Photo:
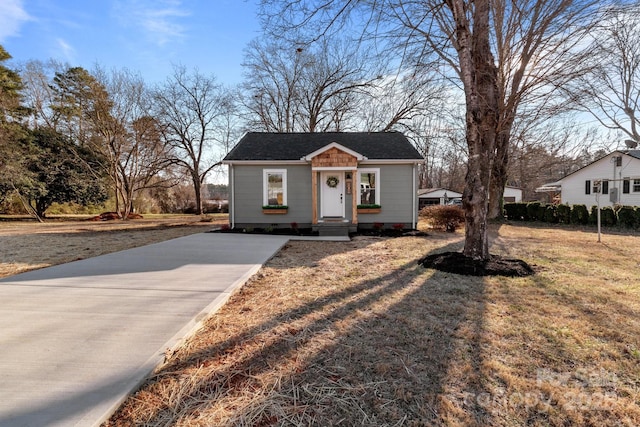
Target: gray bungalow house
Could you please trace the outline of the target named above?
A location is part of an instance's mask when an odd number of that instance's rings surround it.
[[[260,133],[252,132],[244,135],[223,161],[229,168],[229,214],[232,228],[262,227],[285,228],[295,227],[310,228],[323,234],[339,234],[375,226],[389,228],[402,224],[406,228],[415,228],[418,208],[417,191],[417,165],[425,161],[403,134],[395,132],[377,133]]]

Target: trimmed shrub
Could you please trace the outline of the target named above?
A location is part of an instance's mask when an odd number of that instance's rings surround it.
[[[616,217],[616,213],[611,206],[602,206],[600,209],[600,224],[607,227],[612,227],[618,222],[618,218]],[[589,216],[589,223],[594,225],[598,223],[598,206],[591,206],[591,213]]]
[[[606,206],[600,208],[601,222],[601,226],[612,226],[616,225],[617,221],[616,214],[612,207]],[[592,206],[591,213],[588,221],[592,224],[597,224],[597,206]]]
[[[605,226],[615,226],[617,222],[617,219],[616,214],[613,208],[608,206],[601,208],[601,224]]]
[[[597,206],[593,205],[590,210],[589,219],[588,223],[591,225],[597,224]]]
[[[559,223],[569,224],[571,221],[571,207],[568,205],[561,204],[556,207],[557,218]]]
[[[551,223],[557,223],[558,221],[557,207],[555,205],[549,204],[545,206],[543,218],[544,222]]]
[[[452,205],[431,205],[423,208],[420,212],[420,216],[428,220],[433,228],[443,230],[449,232],[453,232],[465,222],[463,209],[461,207]]]
[[[640,222],[639,218],[640,212],[637,208],[630,206],[623,206],[617,211],[618,222],[621,226],[629,228],[634,228],[640,226]]]
[[[527,207],[527,203],[505,203],[503,207],[505,212],[506,217],[510,220],[528,220]]]
[[[540,203],[537,210],[536,216],[539,222],[540,221],[546,221],[545,219],[547,204],[543,203]]]
[[[586,225],[589,220],[589,212],[584,204],[580,204],[576,205],[573,205],[571,211],[571,223],[575,224],[579,224]]]
[[[541,206],[540,202],[529,202],[527,205],[527,213],[529,220],[534,221],[536,221],[541,220],[540,215],[539,217],[540,211],[540,206]]]
[[[503,214],[506,218],[514,220],[515,219],[515,203],[504,203],[503,206]]]

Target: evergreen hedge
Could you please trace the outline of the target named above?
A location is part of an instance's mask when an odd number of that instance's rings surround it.
[[[588,224],[589,218],[589,212],[587,209],[586,205],[582,204],[572,205],[571,216],[571,223],[576,224],[580,224],[584,225]]]
[[[624,227],[631,228],[635,228],[640,227],[640,209],[637,207],[626,206],[622,206],[617,212],[618,216],[618,224]]]
[[[529,202],[526,207],[529,220],[534,221],[542,220],[539,215],[539,212],[541,204],[540,202]]]
[[[556,205],[537,202],[531,202],[527,203],[504,203],[504,216],[510,220],[517,221],[537,221],[549,223],[577,224],[581,225],[597,223],[597,207],[593,205],[589,211],[585,205]],[[609,206],[601,207],[601,224],[604,226],[617,226],[629,228],[640,228],[640,207],[623,206],[615,209]]]
[[[561,223],[568,224],[570,223],[571,213],[571,207],[568,205],[564,205],[560,204],[562,205],[557,205],[557,213],[558,221]]]
[[[512,220],[520,220],[525,221],[529,220],[527,212],[527,203],[505,203],[503,207],[504,207],[505,215],[508,218]]]
[[[543,205],[540,207],[544,209],[544,212],[543,221],[549,223],[555,223],[559,222],[557,210],[556,206],[552,204],[547,204],[549,205]]]
[[[616,225],[617,221],[616,214],[612,207],[606,206],[601,208],[601,225],[606,226],[612,226]],[[598,209],[597,206],[592,206],[590,215],[589,219],[589,223],[594,225],[597,224],[597,213]]]

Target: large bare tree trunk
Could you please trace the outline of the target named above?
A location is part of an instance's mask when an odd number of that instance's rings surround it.
[[[199,215],[203,214],[202,193],[202,186],[200,181],[199,178],[195,177],[193,179],[194,190],[195,192],[195,205],[196,203],[195,210],[195,214]]]
[[[460,61],[460,72],[464,87],[466,103],[466,121],[467,141],[469,154],[468,167],[463,194],[463,205],[466,219],[464,255],[475,260],[484,260],[490,258],[489,249],[487,223],[489,186],[495,146],[499,112],[499,94],[497,86],[498,74],[490,48],[489,27],[489,0],[477,0],[472,6],[464,0],[448,0],[447,5],[451,8],[455,22],[455,45]],[[473,7],[472,26],[468,14],[468,7]]]

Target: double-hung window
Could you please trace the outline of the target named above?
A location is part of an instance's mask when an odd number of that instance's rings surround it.
[[[633,179],[633,186],[632,188],[633,192],[640,192],[640,179],[636,178],[637,179]]]
[[[373,168],[371,169],[359,169],[358,172],[359,197],[358,204],[363,205],[380,205],[380,168]]]
[[[265,169],[263,172],[263,206],[287,206],[287,171],[284,169]]]

